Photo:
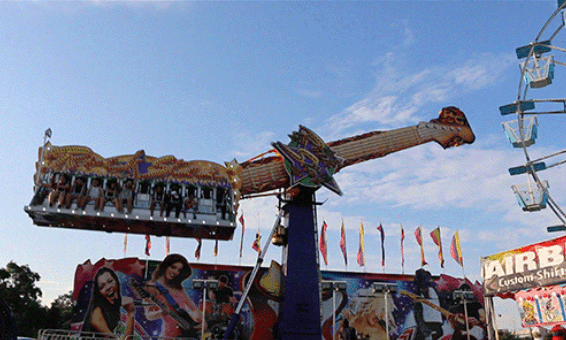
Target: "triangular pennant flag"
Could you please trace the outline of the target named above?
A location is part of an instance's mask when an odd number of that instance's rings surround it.
[[[346,238],[345,231],[344,222],[342,219],[341,231],[340,248],[343,254],[344,259],[346,267],[348,264],[347,253],[346,242]]]
[[[218,254],[218,239],[216,239],[215,241],[214,254],[213,252],[215,258]]]
[[[404,274],[404,240],[405,238],[404,229],[401,223],[400,227],[401,237],[400,243],[401,247],[401,257],[402,271]]]
[[[385,252],[384,243],[385,235],[384,230],[381,224],[380,222],[380,224],[377,228],[380,233],[381,243],[381,254],[382,252],[381,266],[384,267],[385,265]]]
[[[198,261],[200,258],[201,252],[202,240],[201,238],[196,238],[197,242],[198,242],[197,247],[195,251],[195,257]]]
[[[363,224],[361,221],[359,229],[359,246],[357,256],[357,262],[360,266],[364,266],[365,264],[365,258],[364,231]]]
[[[126,257],[127,249],[127,240],[128,242],[127,238],[128,234],[126,232],[124,235],[123,249],[124,257]]]
[[[146,240],[145,255],[150,256],[151,243],[150,236],[148,233],[145,237]]]
[[[170,237],[168,236],[166,236],[165,245],[165,250],[166,256],[169,255],[170,251]]]
[[[461,266],[463,267],[463,258],[458,231],[456,231],[452,239],[450,250],[452,258]]]
[[[425,261],[424,248],[422,236],[422,228],[420,225],[415,231],[415,235],[417,242],[418,243],[420,247],[421,259],[421,267],[427,265],[427,262]]]
[[[430,233],[434,243],[438,246],[439,249],[438,256],[440,263],[441,268],[444,268],[444,262],[442,246],[441,241],[441,232],[439,226]]]
[[[243,245],[245,229],[244,216],[242,211],[242,214],[239,219],[240,222],[242,226],[241,241],[240,246],[240,250],[239,257],[242,258],[243,249]]]
[[[254,241],[253,240],[252,248],[259,253],[260,251],[261,253],[261,244],[260,246],[261,238],[260,231],[258,228],[258,230],[256,233],[256,237]]]
[[[323,224],[320,236],[319,243],[319,248],[323,258],[325,265],[328,265],[327,256],[327,233],[326,235],[327,225],[323,220]]]

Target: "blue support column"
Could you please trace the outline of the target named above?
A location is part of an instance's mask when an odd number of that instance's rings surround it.
[[[288,246],[287,269],[282,313],[278,330],[278,338],[283,340],[300,339],[314,339],[318,340],[322,339],[321,316],[321,295],[319,283],[321,278],[318,260],[318,251],[316,241],[315,200],[315,189],[302,188],[298,195],[283,207],[288,213]]]

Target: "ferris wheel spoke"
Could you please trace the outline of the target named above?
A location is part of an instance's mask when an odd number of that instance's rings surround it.
[[[563,224],[566,224],[566,215],[564,212],[549,194],[548,199],[548,205],[555,214],[560,220]]]
[[[565,163],[566,163],[566,160],[565,160],[558,162],[547,166],[546,168],[548,169],[553,167],[561,165]]]
[[[532,163],[540,162],[541,161],[552,158],[553,157],[558,156],[562,154],[566,153],[566,149],[562,150],[548,155],[546,156],[544,156],[532,161]],[[547,166],[547,168],[551,167],[552,166]],[[562,163],[561,161],[560,164]]]

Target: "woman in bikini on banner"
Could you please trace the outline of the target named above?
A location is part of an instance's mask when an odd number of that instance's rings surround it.
[[[196,337],[201,328],[202,318],[202,313],[188,296],[181,285],[192,273],[191,269],[186,258],[178,254],[171,254],[166,257],[158,266],[152,274],[152,279],[146,283],[145,288],[157,302],[146,308],[146,316],[148,320],[154,320],[161,318],[163,322],[160,336],[165,337]]]

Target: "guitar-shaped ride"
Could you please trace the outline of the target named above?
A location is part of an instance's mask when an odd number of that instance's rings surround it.
[[[178,324],[182,332],[181,337],[195,337],[200,330],[200,324],[192,319],[188,312],[182,309],[178,305],[172,307],[160,300],[149,292],[139,283],[133,279],[129,279],[129,286],[143,299],[148,299],[150,300],[174,319]]]
[[[48,141],[40,148],[35,177],[35,194],[30,204],[24,208],[36,225],[115,232],[226,240],[232,239],[236,226],[236,217],[240,199],[276,194],[280,189],[296,189],[298,185],[314,190],[324,186],[336,193],[342,193],[333,176],[346,167],[377,158],[425,143],[437,142],[444,148],[473,143],[475,136],[463,112],[451,105],[442,109],[438,118],[421,122],[416,125],[385,131],[373,131],[327,143],[313,131],[303,126],[291,134],[291,143],[273,142],[272,149],[240,164],[235,159],[222,165],[205,161],[185,161],[171,156],[153,157],[140,150],[134,154],[105,158],[84,146],[54,146]],[[67,208],[52,207],[48,195],[55,174],[73,178],[78,176],[129,179],[134,178],[136,183],[140,183],[132,214],[114,213],[110,208],[108,212],[97,211],[86,202],[79,215],[78,205]],[[179,183],[198,192],[209,191],[209,185],[218,188],[213,191],[217,204],[212,203],[209,198],[195,198],[194,205],[184,206],[189,214],[181,218],[154,217],[150,207],[150,182]],[[298,190],[290,190],[290,196]]]

